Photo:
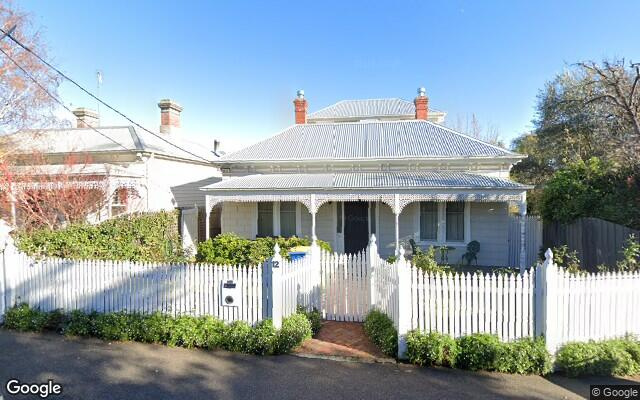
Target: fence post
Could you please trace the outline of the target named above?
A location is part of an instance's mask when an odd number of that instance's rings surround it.
[[[538,273],[536,277],[536,325],[535,330],[536,334],[545,337],[546,347],[550,354],[554,355],[559,344],[557,315],[558,303],[557,283],[558,277],[558,270],[557,266],[553,261],[553,253],[550,248],[545,253],[545,261],[538,269]]]
[[[0,322],[4,322],[4,315],[7,309],[12,306],[13,300],[9,292],[11,285],[7,282],[8,276],[8,270],[11,256],[17,253],[16,249],[13,243],[13,238],[9,235],[12,230],[11,226],[1,219],[0,220],[0,250],[1,254],[0,267]]]
[[[268,308],[266,315],[266,317],[271,317],[275,328],[280,330],[282,323],[282,287],[281,276],[282,258],[280,254],[280,246],[276,243],[274,247],[274,254],[270,260],[266,263],[267,269],[266,274],[263,274],[263,280],[266,275],[268,280],[267,289],[268,302],[265,304]]]
[[[370,309],[373,309],[376,305],[376,301],[377,297],[375,279],[376,269],[378,262],[379,257],[375,234],[371,234],[371,235],[367,250],[367,269],[369,277],[369,291],[370,297],[369,301]]]
[[[398,318],[398,359],[406,359],[407,344],[406,340],[406,336],[411,327],[412,310],[411,297],[411,264],[407,262],[404,256],[405,252],[404,247],[400,246],[397,262],[397,272]]]
[[[317,242],[317,240],[313,240],[310,248],[311,266],[310,271],[314,274],[312,280],[313,288],[311,292],[311,300],[309,306],[318,310],[322,310],[321,300],[322,296],[321,279],[321,250]]]

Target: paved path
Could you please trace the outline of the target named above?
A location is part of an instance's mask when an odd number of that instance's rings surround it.
[[[545,399],[580,398],[575,393],[586,394],[588,389],[584,382],[560,380],[558,384],[537,376],[516,376],[488,373],[475,373],[447,369],[419,368],[408,365],[384,364],[368,364],[301,358],[292,356],[258,357],[219,351],[202,351],[136,343],[108,343],[93,339],[70,339],[54,334],[36,334],[18,333],[0,329],[0,390],[8,400],[4,387],[9,378],[17,378],[24,382],[35,382],[53,379],[64,386],[63,399],[265,399],[269,398],[288,399],[449,399],[490,398]],[[560,385],[571,387],[568,391]]]

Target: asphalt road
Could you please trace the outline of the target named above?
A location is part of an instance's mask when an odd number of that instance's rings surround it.
[[[5,385],[12,377],[28,383],[43,382],[52,379],[63,386],[63,395],[48,397],[71,399],[286,399],[465,399],[478,398],[549,399],[578,398],[588,395],[588,382],[552,377],[551,380],[535,376],[520,376],[490,373],[476,373],[448,369],[422,368],[401,364],[366,364],[302,358],[291,356],[257,357],[220,351],[191,350],[136,343],[109,343],[94,339],[66,338],[60,335],[19,333],[0,329],[0,391],[6,399],[30,397],[8,395]]]

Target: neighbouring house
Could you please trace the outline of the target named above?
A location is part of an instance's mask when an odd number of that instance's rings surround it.
[[[166,99],[159,102],[161,124],[158,132],[153,134],[136,126],[101,126],[97,112],[84,108],[77,108],[73,112],[77,119],[75,128],[23,131],[2,138],[12,144],[12,155],[15,159],[10,171],[16,176],[9,186],[0,189],[14,193],[23,190],[38,190],[69,185],[90,189],[100,189],[106,193],[105,206],[91,217],[98,221],[123,213],[157,211],[199,207],[205,209],[205,196],[199,187],[219,181],[222,174],[212,162],[219,159],[218,141],[208,149],[189,140],[181,129],[180,117],[182,108],[178,103]],[[10,218],[14,224],[20,225],[20,216],[15,207]],[[35,179],[34,174],[46,175],[46,179]],[[204,236],[204,218],[201,222],[201,235]],[[75,161],[69,165],[70,157]]]
[[[372,233],[376,235],[381,256],[397,254],[401,245],[409,251],[411,238],[421,249],[431,245],[448,248],[448,261],[459,262],[469,242],[477,240],[482,248],[477,255],[478,265],[508,266],[508,227],[510,206],[516,206],[522,216],[526,213],[526,192],[530,187],[509,180],[509,169],[524,156],[455,131],[442,125],[446,114],[430,110],[424,88],[420,88],[414,102],[398,99],[345,100],[307,115],[308,102],[301,90],[294,101],[295,124],[270,138],[236,152],[223,156],[214,162],[223,172],[223,181],[203,187],[207,201],[207,213],[221,214],[221,232],[232,232],[247,238],[266,236],[306,236],[327,241],[337,252],[354,253],[364,249]],[[520,265],[524,264],[524,221],[521,225]]]

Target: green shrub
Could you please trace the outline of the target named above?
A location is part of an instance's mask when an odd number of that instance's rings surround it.
[[[372,310],[366,317],[364,323],[364,330],[367,335],[380,350],[385,354],[391,357],[396,357],[398,350],[398,336],[392,320],[385,314],[377,310]]]
[[[567,344],[559,348],[556,359],[556,366],[567,375],[573,377],[588,375],[613,376],[621,376],[632,375],[640,373],[640,343],[635,337],[626,337],[626,338],[601,341],[577,342]]]
[[[456,339],[459,349],[458,356],[456,360],[456,364],[459,368],[473,370],[486,370],[490,371],[495,370],[496,359],[501,354],[501,343],[499,339],[496,335],[486,334],[472,334],[474,335],[464,336]]]
[[[272,354],[276,345],[277,336],[277,332],[274,327],[271,319],[268,319],[258,322],[250,332],[248,336],[245,352],[259,355]]]
[[[521,374],[530,374],[545,375],[551,372],[552,366],[551,358],[546,348],[544,338],[522,338],[511,342],[505,343],[501,343],[495,363],[495,370],[499,372]]]
[[[305,315],[311,324],[312,334],[315,337],[319,332],[322,326],[322,313],[314,307],[311,311],[306,310],[303,306],[297,306],[297,312]]]
[[[450,336],[434,332],[424,334],[417,331],[410,331],[407,336],[407,356],[410,362],[422,366],[431,366],[435,365],[440,366],[454,367],[458,353],[458,346],[455,340]]]
[[[312,334],[311,323],[304,314],[297,313],[283,319],[282,326],[277,335],[276,344],[274,349],[276,354],[282,354],[289,353],[294,348],[301,344],[305,340],[311,337]]]
[[[40,331],[48,329],[58,330],[67,335],[82,336],[95,336],[104,340],[135,341],[167,344],[172,346],[195,347],[210,349],[221,348],[232,351],[263,355],[287,353],[311,335],[311,324],[306,315],[302,313],[297,313],[283,320],[282,328],[277,332],[271,320],[265,320],[252,327],[245,322],[237,321],[227,325],[222,321],[210,316],[201,317],[181,316],[175,318],[160,313],[146,314],[120,312],[101,314],[95,312],[88,314],[77,310],[66,315],[58,311],[46,313],[30,307],[25,303],[8,309],[5,315],[5,328],[26,331]]]
[[[30,255],[80,259],[124,260],[154,262],[177,262],[185,260],[184,254],[177,228],[177,212],[166,212],[162,211],[154,213],[134,214],[122,216],[108,220],[96,225],[86,224],[73,224],[60,230],[51,230],[45,228],[20,232],[16,236],[16,245],[22,251]]]
[[[300,238],[296,237],[284,238],[280,237],[274,238],[269,237],[252,240],[246,239],[232,233],[224,233],[206,241],[198,243],[196,261],[216,264],[233,265],[258,265],[262,263],[273,255],[273,250],[276,241],[281,249],[281,257],[290,258],[288,253],[291,248],[301,246],[311,246],[311,241],[307,238]],[[319,247],[327,251],[331,251],[330,245],[326,242],[318,240]]]
[[[247,343],[252,328],[244,321],[235,321],[228,325],[225,330],[225,339],[222,348],[235,352],[247,352]]]

